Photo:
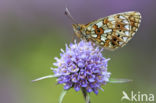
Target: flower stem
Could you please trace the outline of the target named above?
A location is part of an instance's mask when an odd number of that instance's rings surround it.
[[[81,88],[84,98],[86,102],[87,103],[91,103],[90,100],[89,94],[85,91],[87,90],[83,88]]]

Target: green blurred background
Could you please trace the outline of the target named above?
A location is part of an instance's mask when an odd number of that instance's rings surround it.
[[[130,94],[131,91],[145,93],[149,93],[156,94],[156,70],[155,66],[156,62],[156,47],[155,43],[156,33],[156,5],[155,7],[156,1],[154,0],[86,0],[1,0],[0,3],[0,103],[57,103],[60,94],[63,88],[62,85],[56,85],[56,79],[49,79],[41,81],[35,83],[31,83],[31,80],[48,75],[53,73],[50,68],[55,60],[52,58],[59,56],[60,48],[65,48],[65,43],[69,43],[72,42],[72,37],[76,38],[73,33],[71,25],[72,23],[64,14],[66,4],[74,17],[79,23],[83,23],[85,24],[93,20],[110,15],[115,13],[128,11],[132,11],[132,10],[141,12],[142,16],[142,22],[138,32],[130,42],[124,47],[113,52],[109,51],[104,51],[103,54],[106,57],[111,59],[109,63],[108,70],[112,73],[111,77],[116,78],[128,78],[133,80],[133,82],[124,84],[107,84],[104,88],[104,92],[100,91],[98,95],[91,93],[91,99],[92,103],[131,103],[127,101],[121,102],[122,92],[123,90]],[[64,103],[84,103],[83,97],[81,92],[76,92],[72,90],[65,96]]]

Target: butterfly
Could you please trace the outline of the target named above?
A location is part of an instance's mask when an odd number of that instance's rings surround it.
[[[71,15],[68,9],[66,8],[65,14],[72,19],[75,23],[75,24],[72,25],[74,31],[77,36],[82,39],[87,41],[91,41],[96,44],[103,48],[111,50],[116,50],[117,48],[125,46],[132,38],[138,30],[139,27],[141,22],[141,15],[139,12],[133,11],[126,12],[114,14],[106,17],[95,20],[87,24],[79,24],[75,22],[75,21]]]

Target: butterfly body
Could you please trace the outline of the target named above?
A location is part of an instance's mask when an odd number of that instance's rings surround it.
[[[102,47],[107,49],[114,50],[118,48],[119,47],[123,47],[134,35],[137,31],[139,27],[141,20],[141,16],[139,12],[131,11],[129,12],[120,13],[112,15],[111,15],[107,17],[96,20],[89,23],[85,25],[86,24],[73,24],[73,28],[76,35],[80,38],[87,40],[87,41],[91,41]]]

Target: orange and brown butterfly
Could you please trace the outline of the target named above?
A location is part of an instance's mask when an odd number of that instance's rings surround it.
[[[114,50],[120,47],[122,47],[127,44],[129,40],[131,40],[133,36],[134,36],[138,29],[140,25],[141,19],[141,15],[139,12],[133,11],[128,11],[130,12],[125,12],[111,15],[97,20],[91,22],[87,24],[79,24],[77,23],[72,25],[75,33],[78,37],[88,41],[91,41],[98,45],[102,47],[110,50]],[[70,13],[66,7],[66,11],[65,14],[69,17],[74,21],[74,20],[70,14]]]

